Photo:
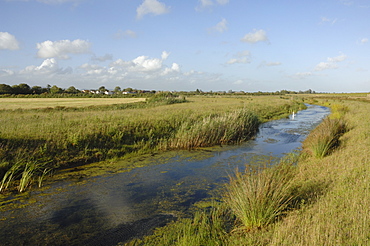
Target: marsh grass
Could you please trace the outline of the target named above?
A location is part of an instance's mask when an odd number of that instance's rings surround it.
[[[348,127],[346,123],[343,118],[336,118],[326,117],[320,125],[311,132],[307,138],[304,143],[303,148],[312,155],[318,158],[322,158],[328,155],[338,147],[340,143],[340,137],[347,131]]]
[[[152,235],[146,237],[142,240],[136,239],[125,245],[138,246],[150,245],[172,246],[207,245],[211,246],[218,245],[228,245],[228,240],[227,233],[232,226],[233,222],[232,216],[224,206],[216,205],[215,205],[207,209],[200,210],[195,212],[192,218],[182,218],[165,226],[165,227],[156,229]]]
[[[191,242],[187,245],[288,245],[369,245],[370,235],[370,186],[369,177],[370,155],[369,151],[370,145],[370,113],[370,102],[352,101],[341,102],[347,112],[339,118],[335,115],[328,118],[338,120],[345,116],[346,124],[352,126],[341,136],[341,140],[346,142],[340,148],[324,158],[319,158],[302,155],[297,156],[289,155],[283,162],[292,164],[281,168],[275,175],[264,169],[249,168],[253,173],[239,173],[232,177],[228,189],[239,189],[237,195],[228,194],[226,189],[224,194],[225,200],[229,199],[236,204],[251,204],[256,207],[273,202],[266,198],[279,191],[268,192],[262,187],[271,187],[270,183],[282,191],[280,201],[288,201],[284,206],[278,205],[275,219],[265,219],[272,223],[256,223],[253,230],[248,221],[246,227],[240,218],[246,213],[247,206],[221,204],[225,207],[228,220],[217,220],[230,226],[216,226],[224,229],[223,233],[219,233],[221,240],[213,240],[202,237],[204,241],[196,239],[192,240],[192,234],[196,238],[200,237],[195,229],[187,230],[183,229],[184,225],[188,226],[193,223],[193,219],[186,219],[186,223],[180,218],[181,226],[174,222],[162,230],[158,228],[151,239],[156,238],[157,241],[147,241],[145,237],[139,245],[161,245],[161,238],[171,237],[173,246],[178,238],[185,238]],[[257,181],[261,179],[271,180],[266,177],[275,177],[279,180],[285,175],[292,178],[282,178],[282,182],[287,184],[286,188],[280,188],[276,181],[267,182]],[[250,196],[255,202],[245,201],[239,202],[239,193],[242,198]],[[316,102],[322,104],[323,100],[315,96]],[[258,199],[257,194],[262,194],[263,199]],[[265,214],[256,209],[255,214]],[[204,224],[201,228],[211,228]],[[243,191],[262,191],[248,193]],[[331,103],[337,103],[333,97]],[[242,215],[237,214],[239,208]],[[187,232],[187,236],[183,236],[184,232]],[[193,226],[199,226],[196,222]],[[246,182],[252,184],[247,186]]]
[[[296,171],[293,165],[282,162],[275,166],[267,168],[265,167],[247,167],[246,172],[236,172],[234,176],[230,177],[230,182],[226,187],[226,191],[224,195],[225,202],[235,215],[241,226],[237,230],[249,231],[251,230],[260,229],[269,225],[276,221],[279,217],[285,213],[291,202],[295,197],[292,193],[294,176]]]
[[[104,106],[73,108],[52,108],[23,110],[0,110],[0,179],[5,178],[12,181],[3,183],[3,191],[7,183],[8,187],[15,179],[19,181],[21,177],[20,170],[12,167],[17,165],[20,153],[29,161],[37,161],[39,168],[35,177],[39,177],[45,168],[55,169],[78,165],[128,156],[181,148],[186,149],[223,144],[237,143],[253,136],[259,124],[258,119],[264,119],[269,112],[282,116],[289,111],[289,107],[297,107],[299,103],[275,97],[240,97],[236,98],[210,97],[195,97],[187,99],[164,94],[155,96],[146,102],[127,104]],[[33,171],[24,168],[27,162],[23,161],[21,170],[27,173]],[[4,176],[9,169],[15,172],[13,176],[10,172]],[[23,181],[27,183],[27,175]]]
[[[196,147],[202,147],[223,144],[238,143],[246,140],[254,136],[258,129],[260,122],[256,114],[244,109],[221,115],[212,115],[204,117],[202,120],[194,122],[189,122],[182,125],[176,133],[174,138],[169,144],[169,149],[190,149]]]

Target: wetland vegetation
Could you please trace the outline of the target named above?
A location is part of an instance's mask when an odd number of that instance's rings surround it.
[[[208,146],[238,143],[252,137],[256,132],[260,123],[272,119],[287,116],[292,111],[296,111],[304,107],[302,100],[295,100],[291,97],[271,96],[234,96],[230,97],[212,96],[196,96],[187,98],[169,93],[160,93],[151,96],[144,101],[127,104],[118,100],[111,105],[107,105],[96,99],[96,106],[89,106],[83,107],[80,100],[76,100],[74,105],[70,100],[66,106],[60,104],[53,107],[37,107],[44,98],[29,98],[25,106],[18,109],[0,110],[1,117],[0,132],[0,191],[13,190],[23,191],[32,186],[39,186],[44,178],[57,169],[89,163],[149,153],[154,153],[171,149],[189,149]],[[8,104],[6,97],[1,103]],[[47,103],[52,103],[47,97]]]
[[[185,215],[163,227],[155,229],[152,234],[133,240],[126,245],[368,245],[370,238],[370,214],[368,209],[370,200],[369,165],[370,132],[369,98],[347,95],[313,95],[301,97],[283,96],[194,96],[186,98],[153,98],[151,103],[147,101],[131,104],[75,108],[71,107],[61,108],[2,110],[0,130],[1,152],[2,190],[21,190],[40,185],[45,177],[58,168],[70,167],[100,160],[112,160],[179,148],[189,149],[201,146],[237,143],[244,140],[249,126],[288,115],[302,107],[302,101],[331,107],[333,113],[309,135],[303,144],[303,151],[299,154],[285,156],[278,165],[247,168],[230,175],[230,181],[212,199],[195,204],[192,215]],[[237,128],[241,135],[234,135],[230,130],[239,119],[250,123],[243,127]],[[180,144],[179,140],[185,136],[183,132],[191,133],[185,144]],[[218,136],[214,142],[213,135]]]
[[[313,99],[315,103],[332,107],[332,114],[319,125],[308,137],[303,144],[303,152],[298,155],[289,155],[281,160],[280,164],[266,168],[246,168],[246,171],[237,171],[219,194],[206,208],[198,210],[192,217],[184,218],[158,229],[151,235],[131,241],[128,245],[368,245],[370,238],[370,214],[369,210],[370,192],[369,174],[370,158],[368,150],[370,146],[370,117],[368,113],[370,109],[370,101],[363,99],[337,100],[332,96],[330,100],[317,98]]]

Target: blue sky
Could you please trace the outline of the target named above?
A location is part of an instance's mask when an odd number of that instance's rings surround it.
[[[108,89],[133,87],[139,89],[189,91],[199,89],[206,91],[252,91],[305,90],[310,89],[321,92],[370,92],[370,1],[366,0],[215,0],[58,0],[0,0],[0,83],[12,85],[22,83],[44,87],[48,84],[66,88],[73,86],[79,89],[96,89],[103,85]]]

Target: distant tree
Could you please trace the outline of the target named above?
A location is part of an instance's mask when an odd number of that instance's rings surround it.
[[[103,93],[108,90],[104,87],[106,86],[100,86],[98,90],[98,91]]]
[[[20,83],[22,84],[12,86],[13,90],[13,93],[16,94],[28,94],[32,93],[31,90],[30,86],[24,83]]]
[[[121,92],[121,87],[117,86],[116,86],[114,90],[114,92],[118,93]]]
[[[133,89],[129,87],[129,88],[124,89],[124,91],[131,92],[133,91]]]
[[[31,92],[34,94],[41,94],[48,91],[47,90],[46,88],[43,88],[39,86],[34,86],[31,88]]]
[[[59,94],[64,92],[64,90],[63,89],[58,87],[59,86],[53,85],[50,89],[50,93],[53,94]]]
[[[71,86],[65,90],[66,93],[75,94],[79,93],[80,91],[73,86]]]
[[[0,84],[0,94],[13,94],[13,89],[10,85],[4,84]]]

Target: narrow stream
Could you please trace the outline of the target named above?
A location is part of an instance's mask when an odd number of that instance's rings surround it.
[[[322,119],[330,113],[329,108],[312,105],[308,105],[308,109],[299,112],[293,117],[270,122],[263,124],[256,138],[237,146],[223,146],[193,151],[177,151],[155,156],[150,159],[151,165],[134,169],[128,172],[120,172],[75,180],[66,180],[54,183],[41,191],[37,190],[30,192],[28,196],[18,200],[9,200],[16,205],[12,210],[1,211],[0,218],[0,245],[115,245],[119,242],[124,242],[135,236],[142,236],[154,227],[163,225],[189,210],[193,204],[207,198],[211,197],[215,190],[227,180],[228,175],[233,173],[236,168],[243,169],[246,164],[255,165],[260,165],[268,162],[272,163],[285,154],[298,149],[306,136]]]

